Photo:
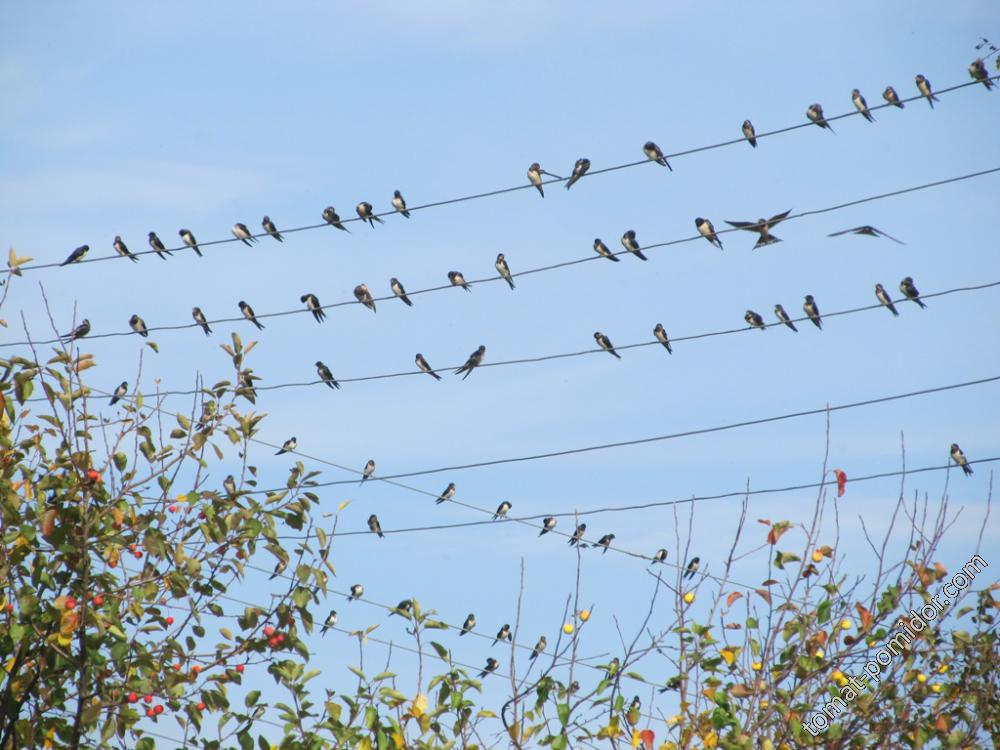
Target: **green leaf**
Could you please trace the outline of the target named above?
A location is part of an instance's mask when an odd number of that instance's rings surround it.
[[[558,718],[563,726],[566,726],[569,722],[571,708],[568,703],[561,703],[556,706]]]
[[[817,609],[817,620],[819,624],[825,624],[829,619],[831,605],[831,601],[828,599],[824,599],[819,605]]]
[[[127,456],[122,452],[116,452],[114,456],[114,464],[118,470],[120,472],[124,471],[127,466]]]
[[[431,644],[441,659],[447,661],[449,654],[448,649],[439,643],[432,641]]]
[[[255,690],[248,693],[245,697],[244,702],[247,709],[256,705],[260,697],[261,691]]]

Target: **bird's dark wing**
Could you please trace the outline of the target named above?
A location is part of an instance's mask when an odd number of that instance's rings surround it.
[[[856,233],[865,228],[863,227],[857,227],[848,229],[828,234],[827,236],[831,237],[843,235],[850,233]]]
[[[733,227],[750,231],[759,231],[760,226],[761,226],[759,222],[752,222],[732,221],[726,220],[726,223]]]
[[[898,244],[905,245],[905,242],[901,241],[885,232],[879,229],[873,228],[873,229],[877,235],[890,239]]]
[[[772,217],[768,220],[768,224],[772,227],[781,221],[788,217],[792,209],[788,210]]]

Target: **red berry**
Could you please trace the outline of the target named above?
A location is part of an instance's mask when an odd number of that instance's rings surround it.
[[[6,605],[6,609],[7,613],[9,613],[13,612],[14,608],[13,604],[9,601]]]
[[[199,702],[197,705],[198,710],[200,711],[204,711],[207,705],[203,702]]]
[[[202,669],[203,668],[199,665],[194,665],[192,668],[192,672],[196,675],[200,673]]]
[[[143,697],[143,701],[148,704],[152,703],[153,699],[153,698],[152,694],[147,694]]]
[[[77,603],[74,597],[66,597],[65,602],[65,609],[71,610],[75,608]]]
[[[263,628],[263,632],[266,637],[270,638],[275,632],[275,627],[268,625]]]
[[[155,716],[155,712],[153,708],[149,708],[148,710],[147,708],[146,715],[149,717],[153,717]]]
[[[127,697],[128,702],[131,703],[135,703],[139,700],[137,693],[133,692],[130,692]]]
[[[286,636],[282,633],[277,633],[279,634],[276,634],[275,638],[279,644],[284,642]]]
[[[277,639],[273,637],[269,639],[268,640],[268,644],[273,648],[277,647],[278,643]]]
[[[245,668],[244,665],[240,664],[235,667],[235,669],[237,673],[241,674],[243,673]]]
[[[103,605],[104,601],[104,596],[99,594],[93,598],[94,605],[99,607]]]
[[[134,552],[134,556],[136,559],[140,559],[142,556],[142,552],[137,550]]]
[[[182,666],[178,663],[173,663],[172,667],[175,672],[180,670]]]
[[[164,709],[163,705],[162,704],[158,704],[155,708],[155,714],[159,714],[163,713]]]
[[[172,504],[168,508],[169,512],[174,513],[177,511],[177,506]]]
[[[175,619],[171,616],[167,616],[165,619],[165,623],[169,626],[173,624]]]

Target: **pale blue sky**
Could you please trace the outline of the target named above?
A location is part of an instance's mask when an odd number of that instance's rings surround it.
[[[819,101],[829,116],[849,111],[854,86],[875,106],[886,84],[911,97],[917,72],[939,89],[965,82],[979,36],[1000,37],[993,3],[634,3],[624,9],[594,2],[485,4],[453,1],[352,5],[327,3],[8,4],[0,37],[0,169],[0,244],[42,261],[61,260],[80,243],[106,255],[117,233],[136,251],[153,229],[171,246],[184,226],[202,240],[225,238],[235,220],[256,228],[266,212],[282,227],[314,223],[329,203],[346,219],[362,199],[385,211],[396,188],[412,205],[521,183],[532,160],[562,175],[583,155],[597,168],[637,159],[649,138],[669,153],[738,136],[748,116],[760,132],[804,121],[806,106]],[[1000,94],[975,87],[944,95],[934,111],[922,102],[835,123],[836,136],[814,128],[672,160],[673,173],[652,164],[583,180],[571,190],[526,191],[387,219],[384,226],[303,232],[248,248],[233,243],[161,261],[154,256],[25,274],[7,299],[5,340],[22,339],[17,313],[23,310],[34,336],[50,335],[37,284],[43,282],[61,329],[68,329],[75,306],[99,331],[124,330],[133,311],[150,325],[187,323],[194,304],[212,317],[235,316],[240,298],[262,312],[295,308],[306,291],[329,303],[347,299],[358,282],[383,295],[393,275],[412,290],[445,282],[449,269],[483,278],[501,250],[514,271],[589,255],[598,235],[615,251],[626,228],[646,244],[689,236],[698,215],[723,223],[826,205],[1000,165],[996,126]],[[162,352],[146,351],[142,387],[188,388],[199,371],[211,382],[231,374],[219,346],[232,330],[259,342],[250,362],[265,384],[312,379],[319,358],[340,378],[406,370],[420,350],[435,367],[460,362],[482,342],[491,361],[585,349],[599,329],[619,345],[648,339],[657,321],[674,337],[739,326],[748,307],[770,319],[776,301],[797,316],[808,292],[828,311],[872,303],[876,281],[893,291],[906,274],[925,292],[1000,279],[994,216],[1000,178],[993,176],[782,225],[783,242],[751,253],[753,235],[725,235],[725,253],[701,241],[652,251],[649,261],[596,262],[518,279],[515,293],[498,283],[379,304],[376,316],[359,307],[334,309],[321,327],[306,315],[272,319],[259,335],[248,323],[153,334]],[[671,357],[658,347],[474,372],[470,379],[418,377],[266,393],[258,403],[269,416],[260,437],[278,443],[294,433],[303,452],[359,468],[372,456],[386,473],[554,450],[703,427],[1000,374],[996,327],[1000,292],[993,290],[900,305],[899,319],[882,310],[830,320],[819,333],[811,325],[677,344]],[[432,493],[456,480],[461,500],[490,507],[507,498],[517,514],[559,512],[689,496],[817,480],[822,456],[825,420],[816,417],[645,446],[411,480]],[[376,602],[415,596],[456,624],[474,610],[485,633],[512,619],[519,559],[525,558],[524,641],[555,632],[576,563],[563,541],[511,525],[385,538],[348,537],[334,547],[338,589],[361,581]],[[899,468],[902,432],[908,467],[942,463],[953,440],[972,458],[999,455],[997,385],[985,386],[834,415],[830,463],[854,476]],[[649,585],[640,563],[622,555],[589,553],[584,568],[584,599],[598,605],[586,653],[614,648],[612,612],[631,633]],[[387,527],[478,520],[479,515],[402,490],[371,484],[323,492],[324,507],[354,500],[340,518],[340,529],[363,529],[370,511]],[[878,530],[900,485],[890,480],[850,487],[841,509],[843,553],[853,574],[871,570],[857,517]],[[593,518],[590,527],[632,551],[675,550],[672,511],[661,509]],[[950,567],[967,560],[991,477],[985,465],[970,479],[951,474],[951,507],[966,507],[940,557]],[[697,509],[692,546],[715,572],[731,541],[738,504],[719,500]],[[142,342],[136,336],[89,342],[101,365],[89,374],[98,388],[133,379]],[[752,499],[749,517],[808,521],[813,492]],[[349,686],[357,650],[341,636],[330,637],[319,663],[330,687]],[[385,621],[380,612],[341,600],[334,604],[348,628]],[[490,644],[443,635],[461,661],[482,664]],[[825,234],[870,222],[908,244]],[[277,484],[291,462],[262,450],[251,458]],[[943,473],[910,479],[905,489],[940,497]],[[395,617],[377,635],[406,638]],[[750,583],[762,579],[763,562],[737,576]],[[1000,560],[994,521],[985,555]],[[657,680],[670,675],[652,660],[641,670]],[[261,599],[258,584],[237,595]]]

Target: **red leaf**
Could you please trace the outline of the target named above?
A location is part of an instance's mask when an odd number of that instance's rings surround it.
[[[737,600],[742,597],[742,593],[738,591],[734,591],[727,596],[726,602],[726,606],[729,607]]]
[[[654,747],[655,735],[653,731],[648,729],[640,731],[640,739],[645,748],[650,750]]]
[[[833,469],[837,480],[838,490],[838,497],[842,497],[845,493],[846,489],[847,477],[846,473],[840,469]]]

